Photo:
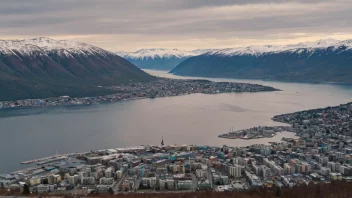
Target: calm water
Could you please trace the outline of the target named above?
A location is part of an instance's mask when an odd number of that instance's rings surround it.
[[[31,159],[53,155],[57,152],[62,153],[88,151],[95,149],[113,148],[146,144],[160,144],[162,135],[166,144],[197,144],[243,146],[258,143],[266,143],[270,141],[279,140],[284,136],[293,137],[292,133],[281,133],[272,139],[246,140],[231,140],[216,138],[220,134],[226,132],[232,127],[236,130],[262,125],[281,125],[270,120],[274,115],[308,109],[336,105],[352,101],[352,86],[347,86],[324,84],[310,84],[288,83],[246,80],[211,79],[215,81],[231,81],[255,83],[272,86],[284,90],[280,92],[228,94],[210,95],[196,94],[184,96],[119,102],[108,104],[89,106],[30,109],[0,111],[0,173],[4,173],[25,168],[20,162]],[[155,75],[174,78],[182,78],[158,71],[147,71]]]

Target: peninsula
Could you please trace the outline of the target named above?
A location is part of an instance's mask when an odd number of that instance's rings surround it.
[[[125,100],[132,100],[150,98],[168,97],[175,96],[198,93],[209,94],[229,93],[250,92],[280,91],[272,87],[264,86],[256,84],[237,83],[229,82],[214,82],[206,80],[186,80],[162,78],[155,78],[157,79],[146,82],[133,82],[116,85],[115,86],[97,87],[114,93],[109,95],[90,97],[76,97],[64,96],[52,98],[38,99],[31,99],[11,101],[0,101],[0,109],[8,108],[23,107],[57,106],[70,105],[86,105]]]

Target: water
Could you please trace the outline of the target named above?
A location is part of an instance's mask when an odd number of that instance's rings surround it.
[[[166,144],[184,144],[244,146],[272,141],[278,141],[283,137],[293,137],[293,133],[281,133],[273,138],[250,140],[232,140],[217,138],[219,134],[229,131],[231,126],[236,130],[262,125],[274,126],[282,124],[270,121],[274,115],[302,110],[336,105],[352,101],[352,87],[348,86],[329,84],[311,84],[274,82],[250,80],[211,79],[215,81],[232,81],[253,83],[267,85],[284,90],[280,92],[248,93],[209,95],[197,94],[166,98],[147,99],[131,101],[125,101],[107,104],[88,106],[65,107],[26,109],[0,111],[0,173],[4,173],[25,168],[25,165],[19,165],[23,161],[52,155],[57,152],[62,153],[89,151],[93,149],[115,148],[120,147],[150,144],[160,144],[162,135]],[[155,71],[147,71],[155,75],[176,78],[186,78],[169,75],[165,72]]]

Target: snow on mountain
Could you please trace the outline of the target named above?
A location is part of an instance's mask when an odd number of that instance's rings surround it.
[[[242,55],[248,55],[259,56],[268,53],[278,53],[288,51],[294,52],[298,50],[299,49],[306,49],[310,51],[314,51],[316,49],[322,49],[332,47],[333,49],[337,49],[340,47],[345,46],[347,50],[352,48],[352,40],[341,41],[333,39],[327,39],[323,40],[324,39],[312,42],[307,42],[295,44],[283,45],[273,45],[253,46],[243,47],[231,48],[216,50],[211,51],[205,54],[208,55],[229,56]]]
[[[198,55],[199,55],[207,53],[211,51],[217,50],[219,49],[197,49],[195,50],[189,51]]]
[[[39,38],[20,40],[0,40],[0,52],[7,54],[13,54],[17,52],[29,55],[35,53],[42,52],[40,54],[44,55],[49,52],[54,51],[64,55],[68,56],[72,53],[76,53],[86,55],[95,54],[100,53],[98,54],[110,53],[100,48],[85,43],[65,40],[56,40],[48,38],[41,37]]]
[[[154,48],[152,49],[142,49],[135,52],[116,52],[116,54],[125,58],[130,59],[138,59],[142,60],[153,59],[160,58],[158,59],[167,58],[165,59],[172,58],[185,58],[195,56],[206,53],[207,52],[211,50],[207,49],[201,49],[190,51],[186,51],[175,49]]]

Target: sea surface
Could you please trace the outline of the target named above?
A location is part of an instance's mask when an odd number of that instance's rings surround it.
[[[13,109],[0,111],[0,173],[5,173],[26,168],[20,162],[61,153],[80,152],[98,149],[113,148],[152,144],[159,145],[163,136],[165,144],[181,144],[244,146],[261,143],[266,144],[271,141],[280,141],[282,137],[294,137],[293,133],[280,133],[272,138],[249,140],[233,140],[217,138],[218,135],[229,131],[232,126],[235,131],[261,125],[273,126],[284,124],[274,122],[270,119],[275,115],[309,109],[333,106],[352,101],[352,86],[335,84],[315,84],[293,83],[252,80],[240,80],[216,78],[209,80],[218,81],[228,81],[252,83],[271,86],[283,90],[276,92],[247,93],[217,94],[219,95],[196,94],[173,97],[127,101],[88,106]],[[154,75],[164,77],[185,79],[191,77],[184,77],[174,76],[164,71],[157,71],[145,70]]]

